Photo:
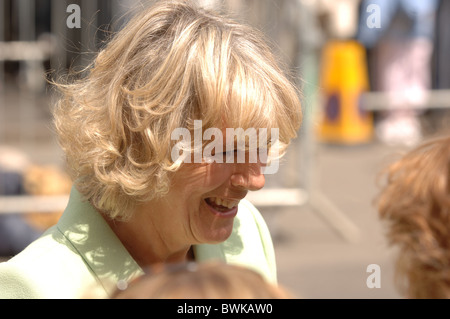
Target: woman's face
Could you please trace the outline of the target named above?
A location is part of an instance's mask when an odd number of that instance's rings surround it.
[[[180,241],[191,244],[210,243],[217,243],[222,242],[228,238],[232,232],[234,218],[238,212],[239,201],[244,198],[249,190],[255,191],[260,189],[264,186],[265,178],[261,171],[261,163],[189,163],[182,166],[174,175],[169,193],[164,197],[152,203],[151,209],[154,213],[154,217],[161,218],[159,222],[165,235],[176,241]]]

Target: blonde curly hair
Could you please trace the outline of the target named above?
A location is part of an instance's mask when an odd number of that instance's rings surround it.
[[[387,236],[390,243],[399,249],[396,267],[396,284],[401,293],[410,298],[450,298],[450,136],[443,136],[426,142],[410,152],[389,167],[387,178],[387,184],[382,191],[378,200],[379,215],[382,221],[386,222],[388,231]]]
[[[163,1],[150,8],[142,11],[114,36],[105,48],[99,52],[89,69],[88,75],[77,81],[57,84],[61,97],[54,110],[54,122],[61,146],[65,152],[71,177],[80,193],[98,209],[113,218],[126,218],[136,203],[164,195],[170,187],[170,177],[181,165],[171,160],[171,149],[175,145],[170,136],[173,130],[180,127],[192,129],[194,120],[202,120],[203,127],[278,128],[282,152],[295,136],[301,121],[301,108],[297,89],[259,32],[252,28],[200,8],[188,1]]]

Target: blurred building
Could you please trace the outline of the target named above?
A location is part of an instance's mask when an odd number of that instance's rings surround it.
[[[121,17],[136,1],[96,0],[87,1],[83,0],[0,0],[0,41],[3,45],[0,48],[0,71],[3,78],[3,83],[14,84],[25,81],[35,86],[32,82],[37,80],[31,69],[42,72],[41,63],[46,71],[58,71],[85,66],[91,57],[91,53],[96,52],[114,28],[121,26],[110,24],[114,17]],[[80,8],[79,13],[80,27],[73,27],[68,22],[72,13],[70,5],[76,5]],[[25,76],[30,78],[16,77],[21,71],[30,71]],[[120,23],[120,19],[116,20]]]

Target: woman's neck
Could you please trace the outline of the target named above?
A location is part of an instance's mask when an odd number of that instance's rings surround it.
[[[191,245],[186,243],[178,242],[169,236],[164,230],[163,225],[155,224],[152,220],[150,214],[146,213],[135,213],[128,221],[119,221],[113,220],[103,214],[103,216],[113,231],[133,258],[142,268],[157,263],[176,263],[194,259],[193,251]]]

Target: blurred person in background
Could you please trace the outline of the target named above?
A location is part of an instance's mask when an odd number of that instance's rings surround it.
[[[438,0],[362,0],[361,5],[360,23],[357,38],[370,52],[370,69],[372,90],[386,92],[390,101],[386,111],[382,111],[376,126],[377,137],[383,142],[390,144],[411,146],[419,143],[422,137],[422,129],[419,117],[421,113],[418,109],[426,107],[427,91],[431,89],[431,63],[435,25],[435,19]],[[379,25],[368,23],[377,17],[379,21]]]
[[[390,166],[386,174],[386,184],[379,195],[378,202],[379,217],[386,225],[388,242],[398,249],[396,260],[396,284],[400,292],[407,298],[450,298],[450,134],[428,140],[412,150]]]
[[[433,85],[433,90],[450,90],[450,65],[448,62],[448,57],[450,50],[450,2],[448,1],[441,0],[438,7],[436,17],[434,42],[432,63]],[[435,133],[443,129],[445,130],[450,122],[450,110],[447,108],[437,108],[429,111],[432,120],[429,128]],[[438,105],[439,107],[443,105]]]
[[[100,298],[110,296],[109,283],[127,282],[144,273],[142,269],[156,263],[217,260],[252,268],[270,282],[276,283],[276,262],[270,233],[260,213],[245,197],[248,191],[257,191],[265,185],[262,159],[250,163],[248,153],[244,162],[237,162],[238,149],[231,140],[232,150],[214,148],[214,154],[221,158],[233,158],[232,162],[209,161],[204,157],[198,162],[183,161],[210,145],[203,140],[198,147],[191,138],[182,149],[185,158],[172,158],[176,143],[172,136],[177,129],[195,136],[195,120],[201,120],[201,129],[250,128],[278,129],[278,138],[275,142],[267,135],[258,146],[281,156],[299,128],[301,121],[301,108],[297,91],[259,32],[253,29],[198,7],[190,1],[160,1],[152,8],[143,10],[124,27],[95,58],[87,75],[69,84],[57,84],[62,95],[54,114],[56,127],[74,185],[67,208],[58,223],[14,258],[0,265],[0,298],[82,298],[88,291]]]
[[[21,151],[12,147],[1,146],[0,149],[0,196],[39,196],[68,195],[72,184],[69,177],[59,167],[48,165],[44,166],[35,164]],[[41,235],[48,228],[56,224],[62,212],[57,210],[52,212],[44,212],[36,211],[35,207],[31,207],[23,211],[13,211],[0,213],[0,256],[9,258],[19,253],[27,246]],[[16,199],[18,203],[22,199]]]
[[[8,258],[15,255],[21,251],[29,244],[40,236],[42,232],[28,222],[20,212],[6,212],[0,215],[0,256]],[[26,191],[24,185],[24,175],[26,171],[30,166],[30,160],[20,151],[10,147],[2,147],[0,149],[0,196],[14,196],[25,195]]]

